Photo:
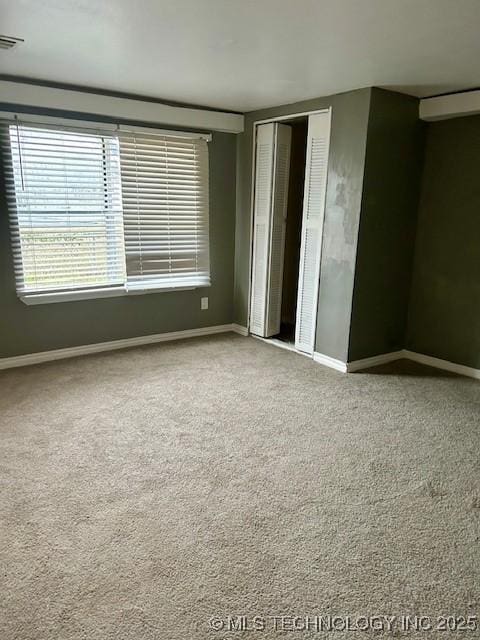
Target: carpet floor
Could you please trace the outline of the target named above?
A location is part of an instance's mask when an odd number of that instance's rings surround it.
[[[478,382],[404,362],[358,374],[344,375],[315,364],[309,359],[251,338],[225,334],[50,363],[0,372],[1,447],[0,543],[2,586],[0,596],[0,639],[5,640],[167,640],[306,638],[480,638],[480,387]],[[444,616],[451,616],[446,632],[436,631]],[[395,616],[390,626],[373,616]]]

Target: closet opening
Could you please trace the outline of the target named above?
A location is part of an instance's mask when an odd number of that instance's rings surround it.
[[[291,129],[291,143],[290,164],[286,218],[284,253],[283,276],[281,296],[281,311],[280,330],[276,337],[283,342],[295,346],[296,312],[300,263],[300,257],[303,205],[305,172],[305,165],[308,121],[306,116],[295,121],[287,122]]]
[[[252,335],[271,340],[275,344],[313,356],[314,350],[327,174],[330,133],[331,111],[327,110],[298,114],[274,120],[255,123],[252,217],[252,240],[249,330]]]

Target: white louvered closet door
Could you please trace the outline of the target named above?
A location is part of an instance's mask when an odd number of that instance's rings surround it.
[[[274,137],[275,127],[273,123],[257,126],[257,134],[254,197],[253,259],[250,322],[250,333],[264,337],[266,332],[266,303],[269,249],[269,231],[271,216],[272,190],[274,159]]]
[[[296,322],[295,346],[299,350],[312,355],[314,350],[318,297],[322,238],[325,205],[331,116],[329,111],[309,116],[308,124],[307,147],[300,259]]]
[[[286,212],[287,206],[291,135],[290,127],[274,123],[257,126],[254,213],[252,283],[250,321],[250,332],[256,335],[266,337],[279,333],[280,325]]]

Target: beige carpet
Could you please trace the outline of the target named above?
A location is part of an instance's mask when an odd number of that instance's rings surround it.
[[[474,381],[407,364],[346,376],[322,367],[306,358],[250,338],[224,335],[92,356],[0,373],[1,446],[1,640],[157,640],[226,639],[411,637],[480,639],[480,631],[402,632],[400,616],[429,616],[435,626],[438,615],[480,616],[480,385]],[[303,619],[339,615],[333,631],[301,630]],[[397,616],[391,628],[361,630],[363,616]],[[234,625],[263,626],[263,630],[239,632]],[[297,616],[297,631],[289,631],[289,617]],[[350,615],[350,629],[341,630],[341,620]]]

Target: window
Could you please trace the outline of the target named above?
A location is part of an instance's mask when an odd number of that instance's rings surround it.
[[[103,295],[107,292],[119,293],[204,286],[210,285],[208,234],[208,153],[205,139],[178,134],[166,135],[151,131],[122,130],[103,132],[54,128],[44,125],[11,124],[7,126],[8,150],[6,174],[9,198],[14,260],[18,295],[26,301],[43,301],[71,294]]]
[[[209,285],[208,204],[207,146],[204,140],[155,136],[149,134],[121,133],[119,137],[125,244],[127,286],[131,289],[165,286],[176,287]]]
[[[9,126],[15,200],[11,218],[13,249],[18,291],[20,295],[48,291],[120,285],[125,281],[125,268],[118,140],[112,137],[23,126]]]

